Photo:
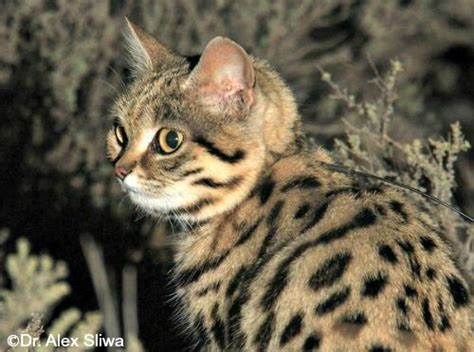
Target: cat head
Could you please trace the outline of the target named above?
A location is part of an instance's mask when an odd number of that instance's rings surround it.
[[[127,21],[126,38],[131,67],[136,79],[116,102],[114,108],[115,122],[107,137],[108,155],[115,165],[115,175],[134,203],[150,213],[173,215],[187,221],[200,221],[229,210],[243,200],[255,185],[265,166],[279,155],[287,153],[298,144],[294,141],[299,137],[299,123],[292,95],[274,72],[264,63],[249,56],[241,46],[229,39],[218,37],[210,41],[199,58],[190,59],[175,53],[158,42],[138,27]]]

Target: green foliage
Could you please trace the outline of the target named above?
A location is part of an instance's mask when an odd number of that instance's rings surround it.
[[[59,202],[66,202],[71,194],[79,189],[90,197],[90,201],[97,206],[104,206],[104,199],[107,195],[104,183],[110,171],[103,152],[103,135],[107,122],[107,108],[104,104],[114,94],[113,81],[107,78],[111,62],[118,57],[118,41],[120,37],[119,21],[111,21],[108,15],[111,10],[107,1],[46,1],[26,0],[21,2],[9,1],[2,9],[1,18],[3,41],[7,46],[0,55],[0,83],[24,92],[23,101],[11,106],[8,117],[13,125],[20,126],[24,123],[29,139],[26,149],[25,165],[41,171],[40,176],[59,173],[68,176],[63,181],[48,185],[56,194]],[[7,141],[22,143],[14,137],[21,138],[10,130]],[[34,94],[41,90],[42,95]]]
[[[376,77],[370,82],[377,87],[379,94],[373,99],[367,98],[358,100],[353,95],[333,81],[330,74],[321,69],[323,79],[333,90],[332,98],[341,102],[346,108],[344,119],[346,136],[345,140],[335,139],[335,154],[341,162],[352,168],[360,169],[378,176],[390,178],[421,190],[448,203],[453,203],[453,192],[457,186],[455,175],[455,164],[460,154],[470,149],[470,144],[462,134],[459,122],[452,123],[447,139],[428,138],[426,142],[418,139],[406,142],[393,137],[391,133],[393,123],[402,118],[395,104],[398,98],[396,85],[398,76],[403,70],[401,63],[394,59],[387,73],[383,77],[375,70]],[[434,219],[453,242],[459,243],[459,234],[469,238],[472,227],[458,215],[443,207],[436,206],[424,197],[417,196],[417,201],[423,205],[422,209]],[[472,239],[469,239],[467,244],[460,243],[463,265],[474,275],[473,268],[466,265],[473,262],[474,254],[471,248]]]
[[[67,270],[65,264],[61,262],[54,263],[51,257],[45,255],[39,256],[34,256],[30,255],[30,248],[28,243],[24,238],[17,241],[17,253],[6,256],[6,271],[12,282],[12,290],[0,289],[0,295],[2,303],[0,307],[0,340],[4,341],[6,337],[28,319],[33,312],[43,314],[47,312],[71,291],[68,284],[62,281],[67,275]]]
[[[467,151],[470,147],[469,142],[465,140],[461,130],[460,124],[458,122],[451,124],[451,132],[448,136],[448,140],[428,138],[428,147],[423,147],[422,140],[416,139],[410,144],[404,146],[407,163],[411,167],[415,182],[419,184],[423,175],[431,181],[431,194],[445,201],[452,201],[452,191],[456,186],[454,164],[460,153]]]
[[[50,256],[44,255],[39,256],[31,254],[29,242],[21,237],[17,242],[17,253],[6,255],[6,272],[11,282],[11,289],[0,288],[0,343],[5,345],[7,336],[14,334],[26,333],[34,337],[41,338],[43,331],[44,317],[50,314],[52,310],[64,297],[70,293],[70,287],[65,280],[68,274],[66,264],[62,262],[54,262]],[[96,333],[102,328],[102,317],[98,312],[86,313],[83,318],[81,313],[78,309],[72,308],[63,312],[60,317],[51,323],[46,333],[73,337],[82,336],[86,333]],[[43,346],[35,349],[35,351],[54,351],[53,346]],[[21,328],[27,323],[26,329]],[[22,349],[18,347],[14,351]]]

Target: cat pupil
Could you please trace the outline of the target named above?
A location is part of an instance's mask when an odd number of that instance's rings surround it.
[[[175,149],[178,147],[179,139],[179,138],[178,134],[174,131],[169,131],[166,137],[166,142],[170,148]]]

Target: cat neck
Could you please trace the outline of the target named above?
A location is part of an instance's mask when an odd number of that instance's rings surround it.
[[[350,180],[344,175],[333,173],[324,167],[324,163],[332,162],[332,158],[321,148],[314,150],[306,150],[281,158],[269,168],[263,170],[255,185],[242,202],[230,210],[216,215],[202,222],[195,222],[182,227],[183,231],[177,234],[175,246],[176,262],[181,266],[192,266],[213,257],[226,252],[238,245],[243,229],[249,229],[272,208],[278,203],[278,197],[281,197],[282,185],[288,184],[292,181],[301,179],[303,174],[307,180],[313,177],[318,180],[330,180],[319,189],[334,188],[338,185],[345,185],[350,184]]]

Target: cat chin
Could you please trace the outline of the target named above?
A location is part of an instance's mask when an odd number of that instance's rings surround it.
[[[121,183],[123,191],[127,193],[131,201],[145,212],[151,215],[166,215],[173,214],[174,210],[190,204],[196,201],[190,194],[190,192],[184,189],[169,188],[161,189],[159,194],[147,192],[146,189],[133,174],[126,177],[124,181]]]
[[[128,193],[130,198],[133,203],[137,205],[145,211],[151,214],[162,213],[167,214],[171,209],[169,199],[165,199],[168,197],[162,197],[146,194],[139,192],[129,191]]]
[[[182,207],[186,204],[192,203],[187,197],[183,196],[171,195],[164,193],[160,195],[154,195],[140,191],[136,191],[129,189],[127,192],[131,201],[140,208],[147,213],[151,215],[168,215],[173,214],[174,210]]]

